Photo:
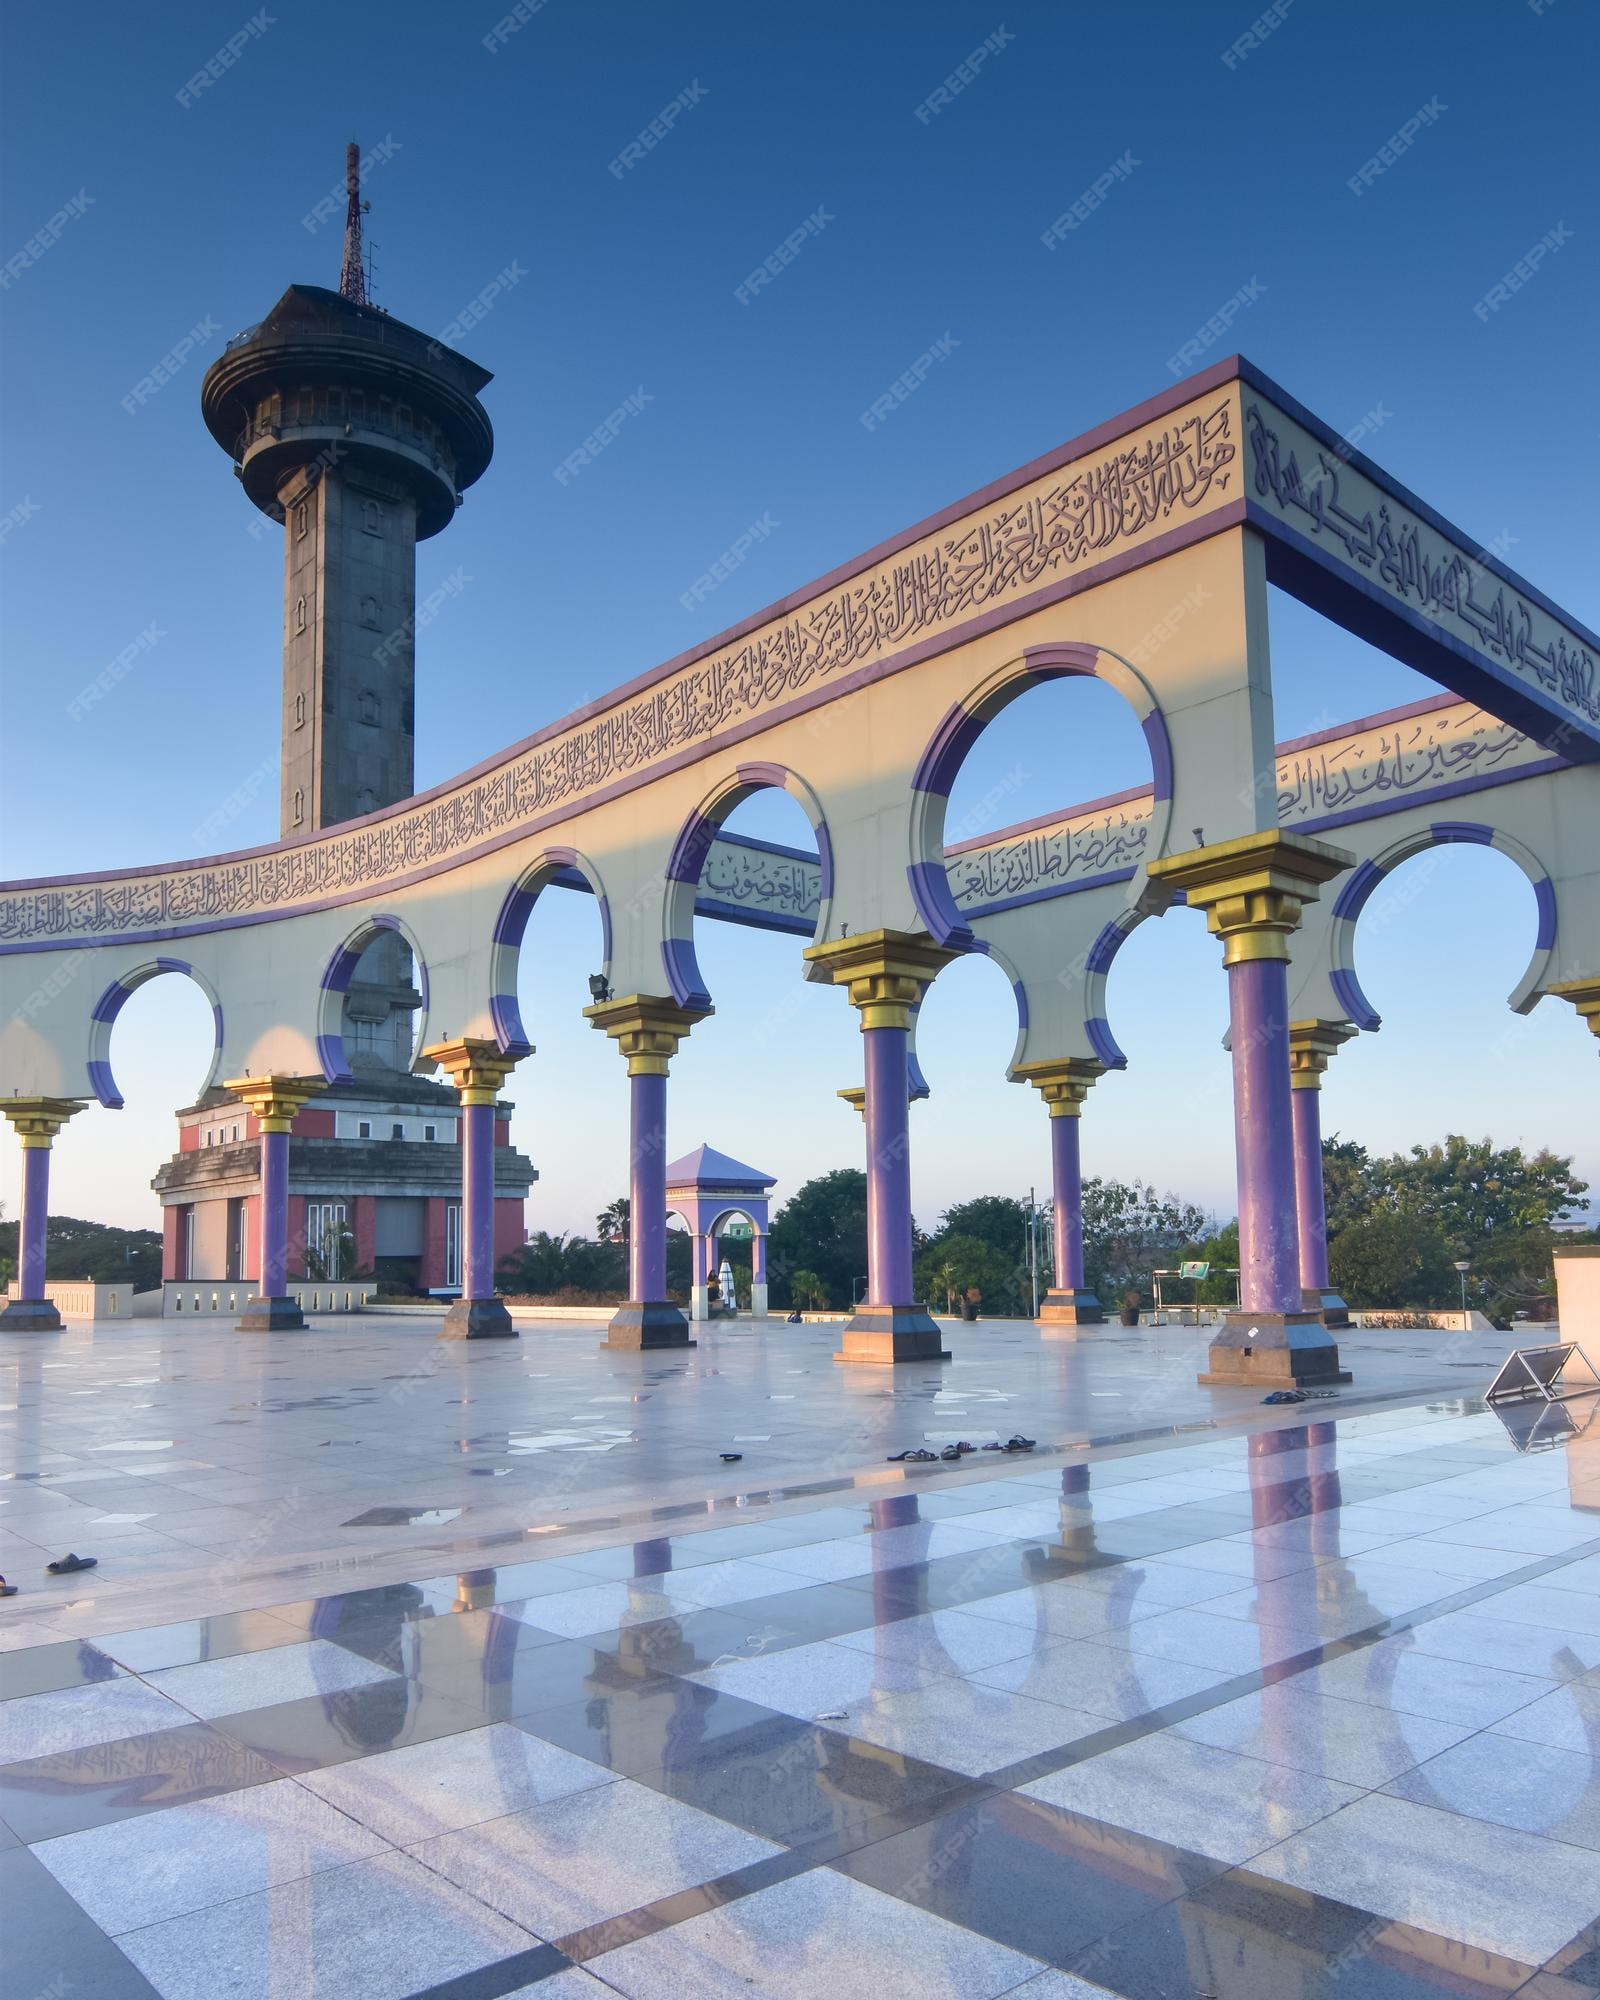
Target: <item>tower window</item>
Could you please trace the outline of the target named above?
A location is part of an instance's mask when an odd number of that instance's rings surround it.
[[[403,1140],[405,1136],[405,1129],[403,1123],[396,1123],[392,1125],[392,1131],[391,1135],[393,1140]]]
[[[381,505],[375,499],[367,499],[362,502],[362,524],[364,533],[380,537],[384,535],[383,515]]]
[[[295,512],[295,531],[297,539],[303,539],[308,532],[309,522],[308,504],[303,500],[296,505]]]
[[[431,1143],[437,1139],[437,1126],[430,1124],[424,1126],[424,1140]]]
[[[378,630],[380,617],[378,599],[374,596],[368,595],[361,598],[360,609],[361,624],[368,629]]]
[[[365,1139],[370,1139],[372,1135],[372,1126],[370,1121],[364,1120],[358,1122],[358,1137]]]
[[[304,727],[306,716],[306,709],[305,696],[303,692],[297,692],[294,699],[294,727],[298,729]]]
[[[304,791],[300,788],[295,788],[293,796],[292,823],[297,826],[303,823],[304,817]]]
[[[295,631],[302,634],[307,628],[307,599],[302,595],[296,599],[295,614]]]
[[[376,727],[380,721],[380,712],[378,695],[372,690],[362,690],[359,697],[359,718],[362,723]]]

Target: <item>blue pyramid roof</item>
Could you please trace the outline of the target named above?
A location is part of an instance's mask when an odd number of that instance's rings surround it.
[[[703,1144],[692,1152],[669,1164],[666,1170],[666,1180],[669,1187],[700,1185],[723,1187],[733,1186],[764,1190],[774,1185],[776,1178],[738,1161],[708,1145]]]

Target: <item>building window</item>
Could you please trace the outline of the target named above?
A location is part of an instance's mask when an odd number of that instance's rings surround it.
[[[238,1124],[234,1124],[231,1129],[231,1137],[233,1142],[237,1143],[240,1138],[240,1128]]]
[[[294,705],[294,727],[298,729],[304,727],[306,716],[306,707],[305,696],[303,692],[295,694]]]
[[[392,1125],[391,1136],[393,1140],[403,1140],[405,1136],[405,1129],[403,1123],[395,1123]]]
[[[336,1281],[349,1275],[353,1259],[353,1240],[347,1225],[347,1209],[343,1202],[313,1200],[306,1204],[306,1264],[308,1277],[314,1280]]]
[[[303,539],[308,531],[309,522],[308,505],[303,500],[295,506],[295,530],[297,539]]]
[[[372,690],[362,690],[358,699],[359,720],[364,724],[376,727],[380,722],[380,708],[378,695]]]
[[[364,532],[382,538],[384,531],[382,509],[375,499],[367,499],[362,502],[362,526]]]
[[[372,1135],[372,1126],[370,1121],[364,1120],[358,1123],[358,1137],[365,1139],[370,1139]]]
[[[367,594],[360,600],[360,618],[362,625],[368,629],[375,630],[379,629],[380,613],[378,598]]]
[[[304,816],[304,793],[303,789],[296,787],[293,793],[292,810],[292,824],[297,825],[303,824]]]
[[[206,1144],[208,1148],[214,1145],[215,1139],[215,1133],[213,1129],[208,1128],[206,1135]]]
[[[303,595],[296,598],[295,613],[295,633],[304,633],[307,626],[307,601]]]
[[[424,1140],[431,1143],[437,1139],[437,1126],[430,1124],[424,1126]]]
[[[445,1259],[444,1284],[446,1288],[459,1290],[461,1283],[461,1207],[458,1202],[445,1205]]]

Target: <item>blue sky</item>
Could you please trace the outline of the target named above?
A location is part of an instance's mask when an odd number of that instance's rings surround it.
[[[16,877],[156,861],[199,851],[201,822],[276,749],[281,555],[198,419],[198,384],[211,355],[295,280],[337,283],[339,225],[303,226],[340,179],[346,138],[384,155],[367,180],[378,302],[419,327],[441,329],[508,267],[520,274],[462,345],[490,370],[497,457],[449,531],[421,550],[419,587],[468,578],[418,644],[418,785],[431,785],[1173,380],[1167,360],[1242,286],[1255,289],[1230,341],[1341,430],[1379,413],[1363,448],[1582,618],[1595,622],[1596,229],[1590,96],[1600,37],[1581,0],[1473,0],[1453,11],[1298,0],[1256,47],[1225,61],[1259,12],[1251,5],[842,7],[549,0],[489,51],[504,6],[276,2],[264,15],[229,5],[12,10],[5,21],[0,265],[76,196],[83,209],[5,290],[0,382],[0,726],[5,731],[0,870]],[[1593,1045],[1570,1010],[1546,1001],[1507,1050],[1503,1000],[1525,964],[1535,922],[1526,884],[1494,854],[1452,849],[1405,916],[1361,935],[1362,976],[1387,1025],[1338,1058],[1324,1098],[1328,1125],[1384,1148],[1465,1128],[1573,1151],[1600,1182]],[[762,1040],[761,1016],[795,969],[793,943],[702,924],[700,954],[719,1007],[675,1068],[674,1150],[708,1140],[795,1181],[860,1155],[860,1126],[831,1092],[857,1078],[855,1027],[837,994],[810,996],[795,1046]],[[1147,1176],[1231,1214],[1222,971],[1199,923],[1145,926],[1120,958],[1110,996],[1130,1071],[1097,1087],[1084,1133],[1088,1169]],[[594,915],[576,896],[540,906],[536,1056],[515,1079],[519,1137],[541,1167],[533,1224],[580,1226],[622,1185],[623,1066],[578,1020]],[[992,966],[958,965],[926,1006],[921,1049],[936,1096],[915,1114],[919,1219],[968,1194],[1046,1181],[1046,1122],[1027,1093],[1003,1082],[1011,1004]],[[57,1147],[56,1208],[124,1221],[154,1218],[147,1180],[204,1060],[197,998],[167,979],[129,1003],[114,1051],[130,1109],[84,1114]],[[1021,768],[1007,820],[1143,780],[1142,745],[1098,690],[1048,688],[1010,709],[974,750],[954,806]],[[1275,597],[1273,665],[1280,737],[1428,693],[1417,676]],[[918,394],[869,434],[860,411],[944,334],[954,343]],[[1563,223],[1571,236],[1486,324],[1471,307],[1529,247]],[[552,470],[627,395],[650,398],[601,458],[563,486]],[[775,523],[742,568],[692,612],[679,597],[744,528]],[[735,288],[819,208],[827,219],[777,281],[742,304]],[[122,400],[193,328],[215,324],[184,369],[130,415]],[[125,679],[74,723],[65,705],[124,648],[154,630]],[[1116,161],[1125,167],[1101,205],[1051,249],[1040,237]],[[241,847],[276,834],[273,780],[223,837]],[[608,165],[673,100],[688,100],[667,138],[615,175]],[[1347,183],[1424,106],[1416,142],[1357,195]],[[972,85],[923,119],[930,92],[988,42]],[[177,94],[238,33],[238,58],[185,106]],[[794,837],[778,800],[738,824]]]

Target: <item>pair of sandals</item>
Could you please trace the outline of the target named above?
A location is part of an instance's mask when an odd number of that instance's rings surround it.
[[[1264,1405],[1298,1404],[1308,1400],[1327,1400],[1335,1398],[1336,1392],[1329,1390],[1310,1390],[1290,1389],[1270,1393],[1262,1399]]]
[[[965,1440],[948,1444],[937,1454],[927,1448],[914,1448],[888,1455],[889,1462],[928,1463],[940,1460],[952,1462],[979,1450],[1012,1453],[1029,1452],[1035,1448],[1036,1441],[1015,1433],[1005,1444],[990,1442],[978,1447]]]
[[[70,1553],[64,1557],[46,1564],[47,1573],[54,1575],[65,1575],[97,1567],[97,1558],[80,1556],[74,1553]],[[5,1598],[18,1594],[19,1586],[10,1583],[4,1576],[0,1574],[0,1598]]]

